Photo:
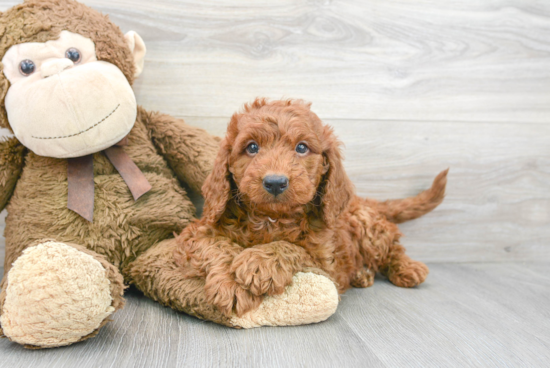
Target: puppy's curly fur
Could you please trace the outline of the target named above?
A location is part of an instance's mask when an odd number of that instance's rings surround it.
[[[295,100],[273,101],[258,99],[232,117],[211,174],[203,186],[205,205],[202,218],[185,229],[178,239],[179,246],[174,256],[188,277],[204,277],[207,300],[228,316],[234,311],[240,315],[259,306],[264,295],[281,294],[297,272],[314,269],[332,278],[341,293],[350,287],[367,287],[372,285],[376,271],[383,273],[397,286],[412,287],[424,282],[429,270],[423,263],[409,259],[399,241],[401,234],[395,224],[418,217],[432,210],[443,201],[447,171],[440,173],[434,181],[432,188],[412,198],[382,202],[356,197],[352,183],[344,171],[338,142],[331,128],[323,124],[307,103]],[[288,177],[288,187],[278,195],[270,194],[264,186],[264,179],[268,174]]]

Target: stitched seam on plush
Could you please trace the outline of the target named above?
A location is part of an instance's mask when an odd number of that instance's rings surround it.
[[[38,137],[32,136],[32,138],[39,139],[58,139],[67,138],[79,135],[84,133],[92,129],[103,122],[111,116],[120,106],[120,104],[118,104],[115,108],[114,110],[101,120],[95,124],[88,128],[80,132],[71,135],[55,137]]]

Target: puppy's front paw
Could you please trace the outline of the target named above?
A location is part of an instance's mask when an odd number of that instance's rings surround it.
[[[287,267],[276,257],[262,249],[249,248],[239,254],[234,260],[231,267],[231,271],[234,276],[235,281],[243,288],[250,291],[253,295],[275,295],[282,294],[284,290],[292,281],[294,271],[291,267]]]
[[[205,286],[205,292],[208,303],[215,305],[225,316],[231,316],[233,311],[239,316],[258,307],[262,301],[262,297],[255,295],[244,289],[233,280],[227,272],[223,274],[210,274],[207,278]]]

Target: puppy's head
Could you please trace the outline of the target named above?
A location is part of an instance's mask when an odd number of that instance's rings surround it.
[[[243,112],[234,114],[229,124],[226,137],[222,143],[212,172],[204,184],[205,207],[203,217],[212,222],[219,220],[226,210],[228,202],[233,201],[238,205],[244,204],[249,210],[275,217],[302,209],[309,204],[320,213],[323,220],[328,223],[332,223],[337,215],[346,207],[353,193],[353,188],[342,166],[339,145],[330,127],[324,126],[318,117],[310,109],[310,105],[300,101],[289,100],[268,102],[264,99],[257,99],[254,103],[245,105]]]

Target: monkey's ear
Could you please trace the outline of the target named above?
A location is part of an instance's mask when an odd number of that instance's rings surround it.
[[[124,36],[129,47],[133,55],[134,59],[135,70],[134,77],[138,77],[142,73],[144,65],[144,61],[146,52],[146,48],[143,40],[137,33],[133,31],[129,31]]]

